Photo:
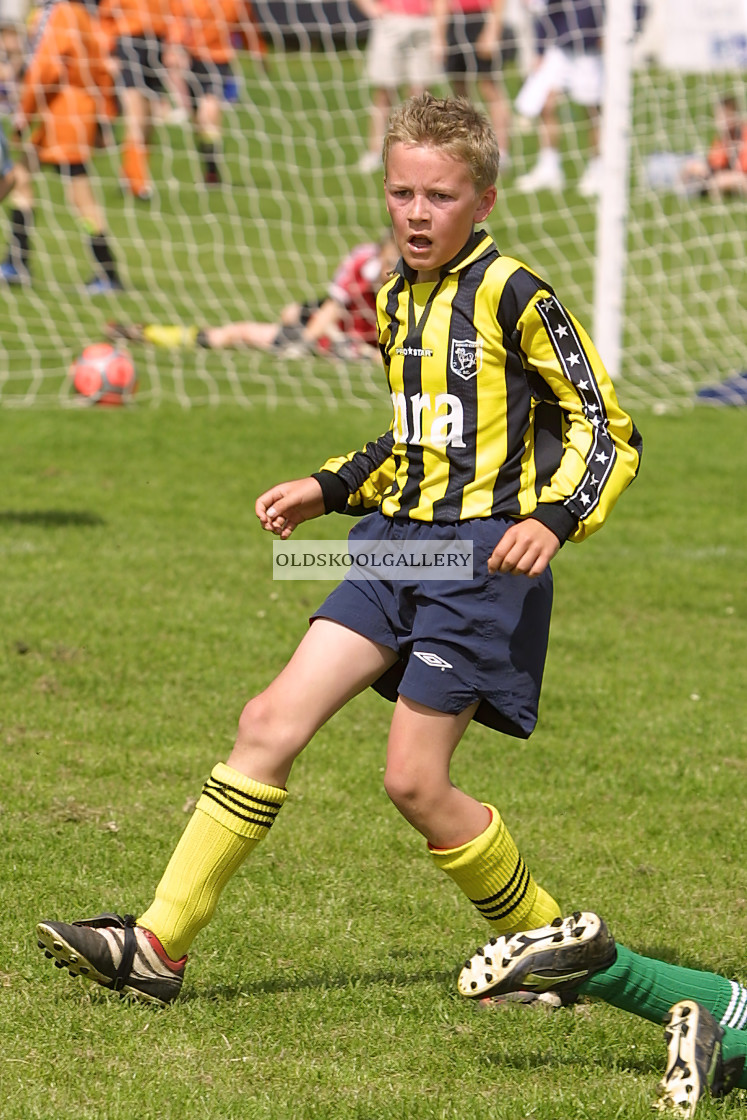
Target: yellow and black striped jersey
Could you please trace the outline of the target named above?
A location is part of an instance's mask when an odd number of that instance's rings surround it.
[[[363,449],[326,462],[317,476],[322,483],[327,507],[362,513],[378,507],[385,516],[429,522],[449,522],[499,515],[521,519],[532,514],[563,539],[581,540],[599,527],[638,470],[642,441],[629,416],[620,408],[612,383],[589,336],[554,294],[552,288],[520,261],[501,255],[490,235],[476,231],[461,253],[442,269],[438,282],[422,284],[402,261],[379,293],[377,305],[379,340],[394,411],[390,429]]]

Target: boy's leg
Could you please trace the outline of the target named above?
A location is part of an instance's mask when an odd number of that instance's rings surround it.
[[[104,287],[117,290],[122,287],[115,260],[107,236],[103,212],[94,194],[90,179],[82,165],[75,165],[75,172],[65,176],[65,184],[70,206],[76,212],[89,239],[89,246],[96,270],[95,278],[103,279]]]
[[[393,652],[336,623],[321,618],[312,624],[287,666],[263,693],[247,704],[241,716],[236,743],[226,765],[218,763],[203,789],[200,799],[157,888],[154,902],[137,921],[138,949],[143,955],[146,931],[153,935],[171,963],[183,967],[183,957],[197,933],[210,920],[223,887],[258,842],[267,834],[286,796],[285,784],[293,762],[317,729],[349,700],[384,672],[397,657]],[[39,928],[40,944],[77,975],[81,973],[97,980],[119,970],[125,947],[125,928],[92,934],[89,924],[81,928],[59,923],[42,923]],[[138,994],[136,981],[124,982],[117,985]],[[98,943],[104,956],[90,961]]]
[[[34,197],[32,176],[29,164],[26,158],[22,157],[16,164],[13,188],[10,195],[9,216],[10,234],[6,255],[0,267],[0,278],[11,284],[21,284],[30,281],[31,234],[33,227],[33,215]]]
[[[391,799],[408,821],[427,839],[435,864],[451,877],[495,929],[503,934],[544,925],[561,914],[555,901],[534,881],[497,811],[466,794],[451,783],[449,772],[451,758],[475,710],[476,704],[455,716],[439,712],[401,696],[397,702],[389,738],[385,787]]]
[[[136,198],[144,201],[150,198],[152,187],[150,177],[147,138],[149,119],[149,108],[145,94],[140,89],[129,87],[121,90],[121,95],[125,128],[125,134],[122,145],[122,175],[132,195]]]
[[[197,137],[197,149],[202,162],[204,178],[206,185],[218,185],[221,179],[218,162],[221,148],[221,102],[214,92],[206,92],[202,98],[198,107],[196,123]]]
[[[242,346],[263,350],[267,350],[271,348],[278,334],[278,324],[248,321],[240,321],[225,324],[221,326],[207,328],[205,332],[206,340],[210,348],[218,349]]]
[[[638,954],[618,944],[616,959],[607,969],[597,973],[579,986],[579,993],[602,999],[615,1006],[656,1023],[662,1023],[673,1004],[684,999],[690,999],[707,1008],[722,1026],[727,1026],[740,1030],[747,1030],[747,988],[712,972],[690,969]]]
[[[140,918],[138,923],[153,931],[173,960],[184,956],[197,933],[211,918],[223,887],[258,842],[267,834],[286,797],[285,785],[295,759],[317,730],[351,698],[383,672],[395,655],[347,628],[321,618],[312,625],[287,666],[264,692],[247,704],[241,716],[236,743],[226,765],[218,763],[204,787],[193,816],[174,853],[148,910]]]

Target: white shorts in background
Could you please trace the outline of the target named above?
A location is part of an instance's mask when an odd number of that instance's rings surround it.
[[[0,26],[5,27],[25,27],[30,5],[29,0],[0,0]]]
[[[556,47],[550,47],[542,57],[536,70],[526,79],[517,96],[515,103],[516,112],[524,118],[535,118],[540,114],[551,93],[566,93],[577,105],[588,106],[601,106],[603,91],[603,67],[601,54],[579,54]]]
[[[410,16],[386,15],[373,22],[367,49],[366,62],[366,74],[370,85],[380,88],[396,90],[405,85],[412,88],[425,89],[439,80],[439,71],[436,65],[433,50],[433,19],[429,16]]]

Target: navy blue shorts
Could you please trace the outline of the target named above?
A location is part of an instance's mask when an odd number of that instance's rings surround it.
[[[451,14],[447,28],[447,43],[444,67],[446,75],[451,78],[462,78],[472,76],[492,76],[495,67],[501,63],[499,58],[484,57],[477,53],[477,41],[484,27],[486,20],[486,12],[456,12]]]
[[[487,572],[487,559],[512,521],[501,518],[475,519],[455,524],[431,524],[395,521],[376,512],[359,520],[349,534],[351,540],[420,541],[473,541],[473,580],[343,580],[312,616],[337,622],[398,653],[400,658],[372,687],[387,699],[396,700],[398,694],[438,711],[456,714],[478,701],[475,720],[509,735],[526,739],[535,727],[548,641],[552,599],[552,578],[549,568],[538,578]]]
[[[197,109],[200,102],[205,96],[211,95],[223,101],[225,85],[233,78],[233,72],[230,63],[217,63],[204,61],[193,57],[190,61],[190,70],[186,79],[193,111]]]
[[[147,96],[159,97],[165,94],[167,86],[167,70],[163,60],[164,43],[156,37],[138,36],[123,36],[118,39],[112,55],[120,62],[119,79],[121,84],[125,89],[137,89]]]

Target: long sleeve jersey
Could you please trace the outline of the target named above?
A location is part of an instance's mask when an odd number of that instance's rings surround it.
[[[101,0],[99,7],[99,16],[102,26],[109,37],[112,45],[120,38],[129,37],[159,38],[165,40],[172,20],[170,0]]]
[[[32,136],[42,161],[58,164],[86,163],[95,140],[97,121],[115,116],[114,83],[109,71],[100,28],[83,4],[61,1],[45,11],[34,33],[33,48],[21,83],[19,105],[26,118],[40,117],[41,125]]]
[[[318,474],[327,508],[359,513],[378,508],[387,517],[428,522],[450,522],[501,515],[516,519],[534,516],[564,540],[580,541],[602,525],[616,501],[638,472],[642,444],[632,420],[621,408],[606,370],[588,335],[545,282],[520,261],[501,255],[489,234],[477,231],[459,255],[442,269],[439,281],[422,285],[401,261],[392,279],[380,291],[377,302],[379,341],[394,412],[389,430],[357,452],[327,460]]]
[[[221,64],[230,62],[236,54],[231,37],[248,17],[242,0],[170,0],[174,19],[169,31],[169,39],[182,45],[194,59]]]

